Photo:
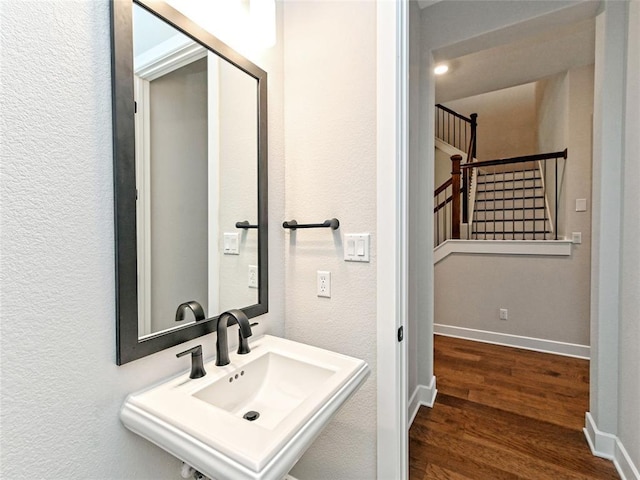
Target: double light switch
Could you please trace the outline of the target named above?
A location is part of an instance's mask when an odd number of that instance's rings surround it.
[[[239,255],[239,246],[240,242],[239,233],[227,233],[225,232],[223,236],[223,253],[226,255]]]
[[[370,262],[370,234],[365,233],[363,234],[345,234],[344,261],[364,262]]]

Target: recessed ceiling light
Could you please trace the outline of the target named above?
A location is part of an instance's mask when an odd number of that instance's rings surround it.
[[[449,69],[448,65],[444,64],[439,64],[441,65],[437,65],[434,69],[434,73],[437,75],[441,75],[447,72]]]

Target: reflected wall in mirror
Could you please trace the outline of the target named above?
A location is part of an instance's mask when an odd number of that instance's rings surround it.
[[[211,51],[206,49],[140,6],[133,5],[134,94],[136,103],[135,125],[137,206],[138,316],[140,337],[175,327],[175,306],[194,299],[208,312],[215,314],[237,306],[252,305],[258,303],[258,290],[248,284],[249,265],[257,265],[257,230],[236,230],[235,223],[246,218],[257,224],[257,80]],[[235,244],[233,248],[225,247],[224,239]]]
[[[116,212],[118,339],[117,363],[121,364],[210,332],[212,318],[226,310],[239,307],[251,317],[267,312],[266,73],[162,2],[113,0],[114,159]],[[182,303],[195,300],[203,307],[207,319],[197,322],[190,311],[184,320],[176,322],[176,309]],[[237,228],[236,222],[247,221],[258,228]]]

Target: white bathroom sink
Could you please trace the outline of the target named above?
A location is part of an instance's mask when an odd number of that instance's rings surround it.
[[[190,379],[187,373],[152,388],[129,396],[122,407],[121,418],[126,427],[168,451],[206,475],[218,480],[267,479],[280,480],[285,476],[347,398],[359,387],[369,374],[369,367],[364,361],[307,345],[267,335],[250,342],[251,352],[245,355],[230,354],[231,364],[219,368],[212,360],[204,365],[208,375],[198,379]]]

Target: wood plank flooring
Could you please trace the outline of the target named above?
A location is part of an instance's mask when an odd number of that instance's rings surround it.
[[[500,480],[505,479],[556,480],[619,479],[613,463],[593,456],[583,435],[584,415],[588,409],[589,363],[583,360],[469,341],[436,335],[434,340],[435,370],[438,392],[434,408],[420,407],[409,433],[410,480]]]

